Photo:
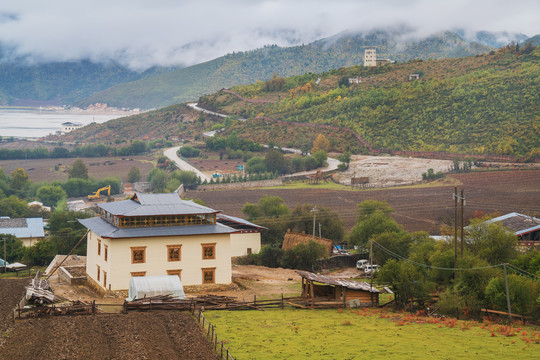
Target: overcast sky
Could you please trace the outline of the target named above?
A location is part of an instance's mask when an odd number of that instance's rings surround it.
[[[16,50],[17,54],[30,55],[35,59],[48,60],[73,60],[83,58],[98,60],[113,59],[138,69],[156,65],[192,64],[218,57],[230,52],[254,49],[270,44],[285,46],[306,43],[347,30],[367,31],[371,29],[401,24],[413,27],[418,35],[425,35],[438,31],[459,28],[475,31],[481,30],[518,32],[530,36],[540,33],[540,0],[534,0],[285,0],[264,1],[260,0],[201,0],[197,1],[163,0],[0,0],[0,43]]]

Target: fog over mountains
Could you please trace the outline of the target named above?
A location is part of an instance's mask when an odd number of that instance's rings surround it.
[[[382,2],[374,0],[218,0],[193,1],[97,0],[87,3],[68,0],[52,0],[45,2],[38,0],[4,0],[0,9],[0,44],[9,50],[10,58],[24,58],[28,61],[42,63],[84,60],[102,63],[112,61],[140,72],[154,66],[188,66],[211,60],[233,52],[252,50],[273,44],[284,47],[306,44],[348,30],[365,33],[373,30],[404,26],[412,30],[408,35],[419,38],[443,31],[460,29],[468,40],[470,35],[483,30],[495,34],[499,43],[506,42],[503,32],[531,36],[540,33],[538,18],[540,3],[536,0],[518,0],[510,2],[506,0],[389,0]]]
[[[527,38],[524,34],[503,32],[496,33],[484,32],[469,33],[463,30],[442,32],[425,37],[418,38],[414,29],[404,26],[398,26],[364,33],[350,30],[304,45],[289,47],[270,46],[245,52],[236,52],[194,66],[154,66],[139,72],[111,59],[101,62],[88,59],[57,62],[37,62],[30,56],[16,56],[13,50],[5,47],[0,50],[0,104],[11,105],[75,104],[84,107],[97,102],[106,103],[110,106],[153,108],[196,99],[201,95],[238,84],[246,84],[259,80],[266,80],[274,74],[285,76],[314,72],[321,72],[340,67],[362,64],[364,46],[377,46],[378,56],[401,62],[417,58],[421,59],[469,56],[486,52],[512,41],[519,42]]]

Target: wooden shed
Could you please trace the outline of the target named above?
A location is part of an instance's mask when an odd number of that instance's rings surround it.
[[[326,299],[336,301],[341,301],[348,306],[378,307],[380,291],[372,286],[368,283],[346,279],[333,278],[304,271],[296,271],[302,278],[302,297]]]

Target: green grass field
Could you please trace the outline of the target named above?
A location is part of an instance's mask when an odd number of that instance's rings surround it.
[[[470,321],[460,321],[453,319],[438,319],[380,310],[313,310],[278,309],[261,311],[209,311],[205,313],[206,318],[215,325],[218,336],[236,359],[389,359],[529,359],[540,358],[540,331],[535,327],[518,325],[508,326]]]

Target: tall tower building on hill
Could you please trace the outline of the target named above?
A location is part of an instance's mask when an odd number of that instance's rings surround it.
[[[365,48],[364,59],[364,66],[376,66],[376,48],[374,47],[367,47]]]

